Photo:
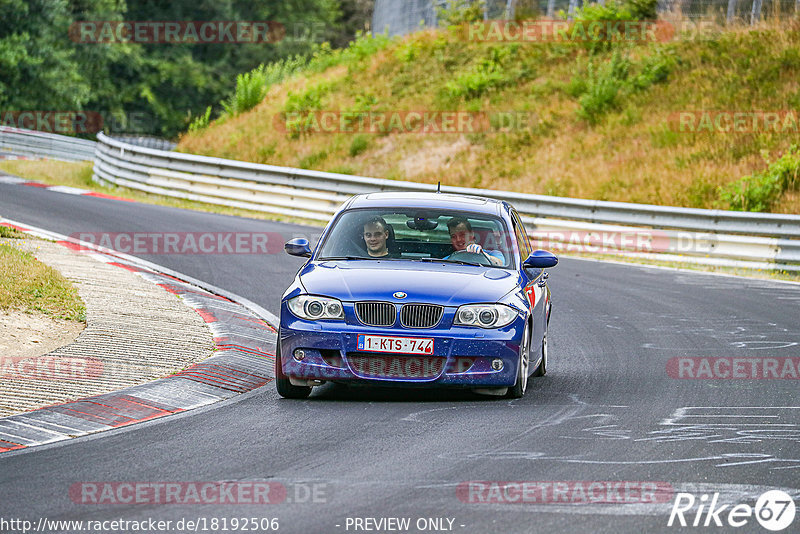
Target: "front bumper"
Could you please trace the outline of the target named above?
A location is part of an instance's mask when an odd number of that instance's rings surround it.
[[[520,315],[508,326],[498,329],[450,326],[451,321],[443,321],[438,328],[418,329],[397,327],[383,328],[354,324],[350,321],[306,321],[297,318],[287,310],[284,302],[281,310],[280,347],[282,370],[285,376],[296,379],[344,382],[358,382],[390,386],[462,387],[497,388],[513,386],[516,381],[521,337],[524,331],[525,318]],[[406,337],[434,338],[433,355],[396,354],[358,351],[358,334]],[[492,360],[502,360],[502,369],[492,369]],[[305,356],[299,361],[292,356],[300,348]]]

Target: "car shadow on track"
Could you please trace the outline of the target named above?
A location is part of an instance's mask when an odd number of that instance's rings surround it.
[[[504,396],[479,395],[468,389],[428,389],[408,387],[378,387],[362,385],[349,385],[329,383],[316,387],[307,401],[385,402],[462,402],[466,401],[507,402],[512,400]],[[529,383],[527,394],[521,399],[516,399],[517,402],[530,401],[535,401],[538,391],[546,384],[538,384],[533,381]]]

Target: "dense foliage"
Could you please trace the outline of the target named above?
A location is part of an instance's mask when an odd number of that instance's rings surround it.
[[[216,108],[210,119],[182,137],[177,150],[234,159],[358,175],[592,199],[679,206],[797,213],[800,208],[800,140],[796,110],[800,108],[800,20],[775,20],[757,27],[708,27],[701,38],[678,34],[660,41],[501,42],[469,40],[461,26],[452,25],[399,38],[360,37],[343,50],[319,49],[311,62],[263,66],[260,87],[267,87],[267,96],[246,111],[230,114]],[[395,115],[425,111],[472,113],[492,121],[491,126],[427,135],[410,128],[371,130],[372,118],[362,127],[343,123],[341,118],[367,112],[388,124]],[[575,12],[574,25],[597,20],[627,20],[636,11],[649,17],[650,1],[608,0],[605,5],[589,4]],[[238,99],[237,110],[250,106],[251,86],[231,83],[232,99]],[[332,129],[320,127],[320,119],[328,111],[341,112]],[[452,2],[454,9],[473,4]],[[726,129],[735,119],[741,126]]]
[[[168,2],[148,0],[0,0],[0,112],[39,111],[89,111],[102,114],[106,129],[172,137],[186,128],[193,118],[203,117],[209,104],[216,105],[227,96],[238,74],[287,57],[310,54],[318,43],[346,44],[367,21],[371,0],[175,0]],[[84,43],[70,33],[71,26],[80,21],[278,21],[286,31],[278,42],[258,43]]]

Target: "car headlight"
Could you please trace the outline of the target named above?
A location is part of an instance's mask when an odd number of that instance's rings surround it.
[[[290,311],[296,316],[305,320],[334,319],[343,319],[344,315],[342,303],[338,299],[308,295],[300,295],[287,301],[287,305]]]
[[[455,315],[454,324],[462,326],[476,326],[482,328],[499,328],[510,324],[518,316],[518,311],[508,306],[501,304],[472,304],[459,307]]]

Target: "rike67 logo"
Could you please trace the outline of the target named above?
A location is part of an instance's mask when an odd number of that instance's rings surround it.
[[[730,504],[718,505],[719,493],[714,493],[709,501],[709,495],[704,494],[698,499],[691,493],[677,493],[667,525],[672,526],[676,523],[680,526],[704,527],[717,526],[741,527],[749,524],[754,517],[763,528],[772,531],[781,531],[792,525],[796,512],[795,503],[790,495],[780,490],[771,490],[764,493],[758,498],[754,508],[747,504],[738,504],[731,506]]]

